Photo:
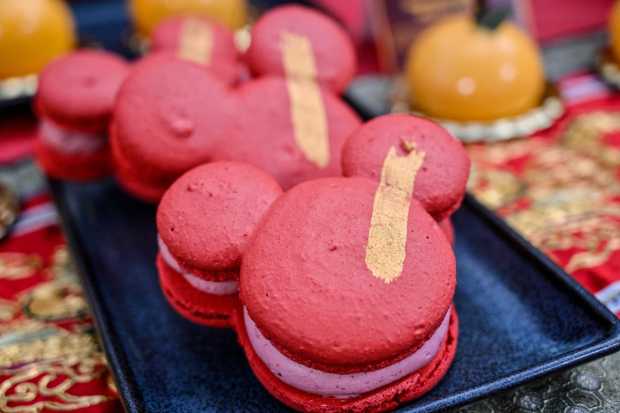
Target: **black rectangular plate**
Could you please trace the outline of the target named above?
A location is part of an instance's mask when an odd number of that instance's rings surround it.
[[[154,262],[156,251],[155,208],[128,197],[111,180],[102,183],[78,184],[51,182],[52,191],[60,210],[72,250],[77,261],[103,346],[128,412],[213,412],[234,411],[257,412],[287,410],[260,386],[250,369],[232,331],[200,327],[181,318],[169,307],[159,288]],[[460,320],[459,346],[454,364],[444,380],[426,396],[401,409],[408,412],[431,412],[466,403],[480,397],[610,352],[618,348],[620,343],[618,320],[594,298],[487,209],[469,197],[453,218],[456,234],[456,252],[458,263],[458,284],[455,301]]]

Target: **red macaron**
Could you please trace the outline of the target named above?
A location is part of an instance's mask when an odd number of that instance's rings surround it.
[[[445,375],[455,355],[458,331],[457,315],[452,303],[456,282],[456,265],[452,248],[436,222],[415,199],[394,190],[389,178],[379,184],[365,178],[327,178],[302,183],[281,196],[267,213],[244,255],[240,276],[240,296],[243,306],[238,315],[237,330],[251,367],[261,382],[271,394],[294,409],[311,412],[379,411],[392,409],[429,391]]]
[[[307,7],[292,5],[288,5],[275,8],[264,14],[252,27],[252,43],[244,56],[252,72],[257,76],[272,75],[291,77],[311,78],[323,84],[336,93],[342,92],[347,86],[356,72],[356,56],[351,38],[339,24],[327,16]]]
[[[346,139],[361,123],[357,115],[338,97],[329,90],[314,83],[303,86],[298,90],[299,83],[276,77],[264,77],[246,83],[237,90],[240,114],[236,124],[236,131],[217,144],[213,152],[213,158],[217,160],[232,160],[250,163],[270,173],[286,189],[306,180],[322,177],[341,175],[341,150]]]
[[[146,201],[157,202],[169,186],[182,174],[193,167],[209,161],[215,143],[227,137],[236,114],[233,95],[223,83],[195,64],[167,56],[150,56],[137,63],[119,91],[111,128],[110,139],[116,174],[120,184],[129,192]]]
[[[57,59],[48,65],[40,75],[37,95],[35,101],[35,106],[40,118],[40,128],[35,150],[38,161],[47,174],[56,178],[82,181],[100,178],[111,173],[110,154],[107,139],[107,128],[118,90],[129,72],[129,64],[121,58],[109,52],[90,50],[82,50]]]
[[[163,53],[172,55],[185,60],[191,61],[205,67],[213,74],[227,84],[235,84],[240,78],[244,70],[243,66],[239,60],[239,54],[235,44],[234,35],[231,30],[203,16],[176,16],[165,19],[157,26],[151,35],[150,51],[154,53]]]
[[[238,274],[242,256],[250,239],[263,215],[282,192],[275,180],[259,169],[247,164],[231,162],[216,162],[197,167],[184,174],[168,189],[162,199],[157,212],[157,225],[160,249],[157,259],[161,285],[167,300],[181,315],[197,323],[220,327],[231,325],[231,316],[238,304]]]
[[[438,223],[445,235],[450,244],[454,244],[455,239],[454,228],[450,218],[446,218]]]
[[[378,117],[366,123],[351,135],[344,146],[342,156],[342,167],[344,176],[364,176],[377,181],[380,177],[383,163],[388,153],[392,149],[402,154],[413,148],[424,153],[424,160],[416,180],[413,195],[437,221],[442,221],[451,215],[459,206],[464,196],[470,169],[470,160],[461,142],[456,139],[440,126],[429,120],[405,114],[392,114]]]

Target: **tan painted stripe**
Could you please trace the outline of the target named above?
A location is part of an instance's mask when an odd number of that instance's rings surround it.
[[[420,151],[416,151],[412,144],[403,142],[403,147],[410,152],[404,156],[398,156],[395,148],[391,147],[383,163],[380,182],[375,193],[365,259],[366,265],[375,277],[382,279],[385,283],[389,283],[399,277],[402,271],[406,255],[406,246],[408,230],[408,217],[411,198],[417,173],[424,161],[425,153]]]
[[[211,60],[211,56],[213,45],[213,34],[210,26],[206,23],[197,19],[187,19],[182,25],[179,43],[178,56],[182,59],[192,61],[201,64],[208,65]]]
[[[329,147],[329,139],[326,115],[320,89],[316,81],[316,68],[311,44],[306,37],[284,31],[281,38],[281,46],[283,61],[287,79],[287,86],[290,103],[290,110],[296,144],[307,159],[322,169],[328,165],[330,156]]]

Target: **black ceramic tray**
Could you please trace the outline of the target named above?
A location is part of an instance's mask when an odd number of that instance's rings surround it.
[[[51,182],[52,190],[61,213],[70,244],[76,258],[101,339],[127,412],[260,412],[286,410],[283,406],[268,394],[254,378],[232,331],[206,328],[191,324],[172,311],[160,291],[154,266],[156,250],[155,208],[132,199],[120,191],[113,181],[87,185]],[[613,351],[620,346],[619,321],[567,275],[473,199],[468,197],[453,219],[456,232],[456,253],[458,261],[458,284],[455,301],[460,320],[459,346],[454,364],[444,380],[426,396],[401,409],[408,412],[427,412],[440,411]]]

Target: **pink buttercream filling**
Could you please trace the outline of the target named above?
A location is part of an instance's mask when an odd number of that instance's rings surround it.
[[[439,327],[427,341],[416,351],[398,362],[376,370],[347,374],[341,374],[321,371],[301,364],[289,358],[283,354],[263,335],[249,315],[244,306],[244,318],[246,329],[252,348],[273,374],[286,384],[308,393],[337,398],[348,398],[372,391],[403,378],[428,364],[437,354],[448,331],[451,309],[447,313]]]
[[[183,276],[186,281],[196,289],[209,294],[218,295],[226,295],[238,293],[238,281],[209,281],[192,274],[191,272],[185,269],[178,263],[169,250],[167,246],[159,236],[158,238],[159,250],[163,260],[166,264]]]
[[[57,151],[69,154],[77,154],[82,153],[86,154],[93,153],[103,148],[106,143],[106,134],[100,134],[73,131],[65,129],[46,119],[40,121],[40,137],[41,141],[57,150]]]

